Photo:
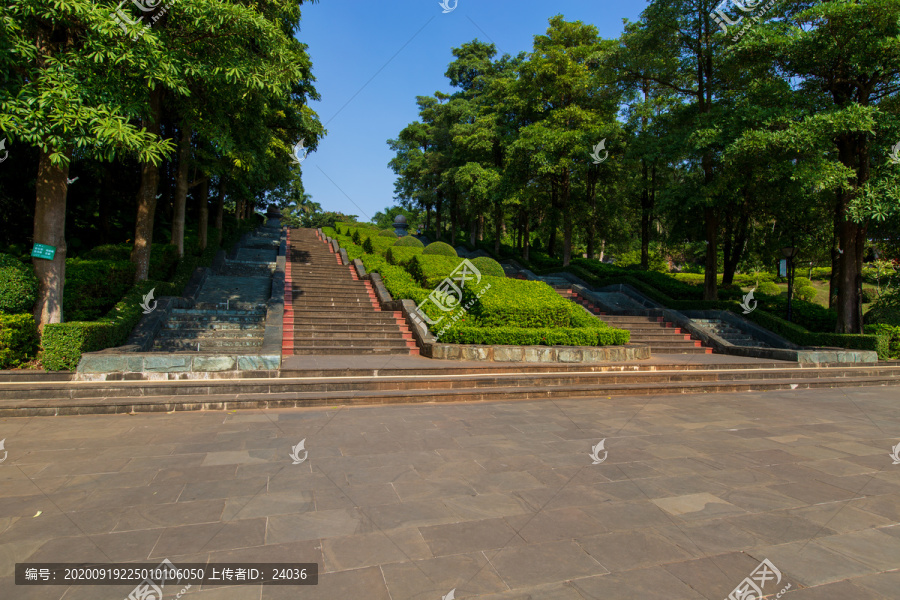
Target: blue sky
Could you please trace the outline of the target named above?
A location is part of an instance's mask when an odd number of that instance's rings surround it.
[[[438,0],[398,0],[390,2],[322,0],[316,4],[303,4],[300,40],[308,44],[321,101],[311,103],[328,132],[317,151],[310,153],[302,165],[305,190],[325,209],[358,215],[361,221],[370,219],[376,212],[396,203],[393,198],[394,175],[387,165],[393,155],[385,142],[417,118],[415,99],[417,95],[433,95],[435,91],[453,91],[443,74],[453,57],[450,50],[476,38],[496,44],[499,54],[531,50],[534,35],[545,33],[548,19],[556,14],[595,25],[603,37],[616,38],[623,30],[623,19],[636,20],[646,4],[643,0],[557,0],[549,3],[530,0],[460,0],[452,12],[444,14]]]

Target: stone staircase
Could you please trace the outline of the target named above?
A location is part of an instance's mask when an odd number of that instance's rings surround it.
[[[645,365],[625,364],[587,365],[492,365],[436,367],[424,359],[408,357],[407,361],[424,361],[414,368],[391,368],[385,365],[326,370],[320,368],[283,370],[276,376],[254,376],[238,379],[131,380],[84,382],[47,380],[27,382],[0,382],[0,417],[146,412],[249,409],[454,402],[487,402],[608,397],[615,396],[798,390],[900,385],[900,362],[869,366],[800,368],[797,364],[764,361],[720,362],[724,358]]]
[[[280,242],[280,227],[263,226],[242,239],[232,256],[217,264],[214,272],[206,277],[192,308],[174,308],[153,341],[150,352],[225,354],[252,354],[263,345],[265,331],[266,303],[271,295],[272,279]]]
[[[293,229],[288,234],[288,261],[285,290],[284,353],[296,355],[346,355],[351,354],[418,355],[419,351],[401,313],[381,310],[370,282],[359,279],[352,265],[342,265],[340,256],[332,252],[330,246],[311,229]]]
[[[699,318],[695,318],[691,320],[699,326],[708,331],[717,335],[732,344],[739,346],[769,348],[771,346],[765,342],[754,337],[748,333],[720,319]]]
[[[712,354],[712,348],[704,347],[701,341],[692,339],[690,334],[668,322],[661,316],[608,315],[590,301],[568,288],[556,288],[557,292],[563,297],[577,303],[612,327],[627,330],[631,333],[630,343],[649,345],[652,354]],[[625,300],[610,298],[614,306],[622,305],[623,309],[634,309]],[[625,294],[606,294],[610,296],[619,296],[627,300]]]
[[[196,308],[192,309],[174,309],[154,341],[151,351],[158,352],[214,352],[240,353],[252,348],[262,346],[265,329],[265,309],[255,310],[221,310],[213,308]]]

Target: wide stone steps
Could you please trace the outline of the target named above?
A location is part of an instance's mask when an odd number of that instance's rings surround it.
[[[900,367],[876,367],[814,369],[802,368],[772,369],[761,368],[591,373],[489,373],[480,375],[416,377],[340,377],[326,378],[154,381],[129,381],[94,383],[53,382],[22,384],[0,384],[0,416],[24,416],[34,414],[74,414],[78,413],[293,407],[335,405],[463,401],[505,401],[513,399],[576,398],[629,395],[738,392],[743,391],[784,391],[825,388],[899,385]]]
[[[318,238],[313,229],[291,230],[284,324],[285,335],[283,353],[298,355],[325,355],[418,354],[418,349],[400,314],[380,310],[375,293],[368,281],[359,280],[350,266],[340,264],[331,247]]]
[[[212,339],[231,338],[235,339],[252,338],[258,338],[261,340],[265,331],[265,327],[253,327],[255,328],[237,329],[205,329],[201,328],[185,329],[172,329],[164,328],[158,334],[160,339],[172,339],[176,338],[195,339]]]
[[[659,317],[620,315],[608,315],[604,313],[587,299],[580,296],[569,289],[557,289],[556,291],[563,297],[577,303],[612,327],[630,331],[630,343],[650,345],[651,354],[703,354],[712,353],[712,349],[704,347],[700,341],[691,339],[691,335]]]

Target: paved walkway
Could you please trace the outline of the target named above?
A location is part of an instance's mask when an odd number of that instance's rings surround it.
[[[763,592],[773,595],[790,583],[785,599],[897,599],[900,582],[900,469],[888,455],[900,441],[900,419],[895,388],[604,398],[589,400],[400,406],[286,411],[66,417],[0,420],[0,437],[9,455],[0,466],[0,599],[121,600],[134,586],[14,587],[11,575],[15,562],[137,561],[150,562],[317,562],[321,571],[316,587],[257,586],[187,590],[184,600],[314,599],[427,600],[479,598],[487,600],[724,599],[767,558],[781,573],[781,582],[767,581]],[[288,454],[303,439],[309,458],[296,466]],[[602,462],[592,465],[591,448],[605,438],[605,448],[594,453]],[[182,591],[165,587],[169,599]]]

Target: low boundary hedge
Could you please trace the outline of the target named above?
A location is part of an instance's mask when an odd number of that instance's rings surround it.
[[[0,314],[0,369],[14,368],[35,358],[38,347],[38,332],[33,316],[29,314],[16,314],[12,315]]]
[[[473,327],[462,326],[451,328],[442,336],[441,343],[491,345],[537,345],[552,346],[556,345],[577,346],[591,346],[624,345],[628,343],[630,335],[628,331],[610,328],[525,328],[509,326],[495,327]]]

